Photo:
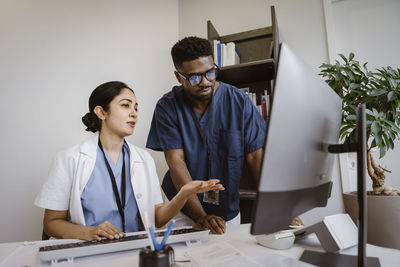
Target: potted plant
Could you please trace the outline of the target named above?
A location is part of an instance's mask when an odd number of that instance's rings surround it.
[[[367,134],[367,170],[372,182],[373,190],[368,192],[368,242],[377,245],[393,247],[400,249],[400,239],[393,235],[400,223],[400,190],[385,185],[385,173],[390,171],[377,163],[373,156],[372,149],[379,151],[379,158],[383,157],[389,149],[394,149],[395,140],[400,137],[400,70],[387,67],[380,68],[373,71],[368,70],[367,63],[361,64],[354,59],[354,54],[350,53],[348,58],[341,54],[342,63],[336,60],[335,64],[322,64],[320,74],[332,88],[342,98],[342,124],[340,132],[340,139],[345,143],[351,143],[356,141],[356,106],[361,103],[366,104]],[[345,208],[356,223],[358,207],[356,196],[353,191],[352,193],[343,193]],[[384,227],[384,223],[389,224]]]

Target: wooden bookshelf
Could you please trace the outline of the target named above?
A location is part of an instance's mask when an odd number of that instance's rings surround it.
[[[245,87],[250,88],[250,91],[262,93],[265,89],[271,94],[271,85],[270,81],[273,80],[275,71],[274,70],[274,60],[269,58],[270,59],[265,59],[256,61],[221,67],[219,72],[218,79],[223,82],[228,83],[235,86],[239,88],[243,88]]]
[[[265,81],[271,81],[274,77],[274,59],[264,59],[256,61],[221,67],[218,78],[222,81],[226,81],[233,85],[256,82]]]

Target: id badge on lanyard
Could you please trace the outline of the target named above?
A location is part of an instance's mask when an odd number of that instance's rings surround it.
[[[212,190],[204,192],[203,201],[203,202],[210,203],[215,205],[219,205],[219,190]]]
[[[199,122],[196,116],[195,115],[192,107],[190,107],[190,111],[194,121],[197,129],[203,141],[207,148],[207,157],[208,179],[212,179],[212,174],[211,169],[212,165],[211,154],[211,150],[210,146],[212,145],[212,134],[213,112],[213,94],[212,92],[211,103],[210,101],[211,109],[209,123],[209,138],[210,142],[207,140],[202,130]],[[203,198],[203,202],[210,203],[210,204],[219,205],[219,190],[212,190],[204,192]]]

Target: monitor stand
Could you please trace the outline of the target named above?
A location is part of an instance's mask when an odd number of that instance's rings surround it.
[[[365,105],[360,103],[357,108],[357,143],[349,144],[342,144],[328,145],[327,149],[331,153],[338,153],[357,152],[357,193],[359,209],[358,226],[358,256],[349,255],[327,252],[324,253],[305,250],[300,260],[302,261],[319,266],[329,267],[338,266],[378,267],[380,267],[380,263],[378,258],[366,257],[366,243],[367,235],[366,226],[367,222],[366,193],[365,181],[366,171],[366,145],[367,141],[366,136],[366,124]]]
[[[360,266],[358,260],[358,256],[348,255],[329,252],[320,252],[305,250],[302,255],[300,259],[301,261],[309,263],[317,266],[330,267],[335,267],[356,266]],[[367,267],[377,267],[381,266],[378,258],[372,257],[367,257],[366,260],[362,266]]]

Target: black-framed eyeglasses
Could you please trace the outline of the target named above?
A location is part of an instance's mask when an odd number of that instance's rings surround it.
[[[200,84],[203,76],[209,81],[213,81],[217,78],[218,72],[218,68],[213,68],[202,74],[198,73],[197,73],[186,76],[178,71],[177,72],[180,76],[189,81],[189,82],[192,86],[196,86]]]

